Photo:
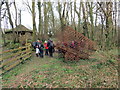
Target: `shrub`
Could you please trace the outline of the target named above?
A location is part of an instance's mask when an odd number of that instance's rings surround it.
[[[112,59],[111,59],[107,61],[110,62],[108,63],[115,64],[116,60]]]

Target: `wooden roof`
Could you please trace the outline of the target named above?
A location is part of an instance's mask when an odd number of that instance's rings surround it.
[[[14,28],[15,32],[28,32],[33,33],[33,31],[27,28],[23,25],[18,25],[18,26]],[[12,33],[12,29],[11,29],[7,31],[5,31],[5,34],[10,33]]]

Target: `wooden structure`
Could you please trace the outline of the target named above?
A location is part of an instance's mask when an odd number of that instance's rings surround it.
[[[70,27],[68,26],[64,26],[63,30],[60,32],[59,32],[58,36],[58,40],[59,40],[56,46],[60,54],[62,54],[62,58],[63,57],[66,59],[64,60],[69,60],[71,61],[76,60],[74,61],[81,59],[88,59],[90,54],[95,50],[95,42],[94,42],[86,37],[82,34],[76,31]],[[70,46],[73,41],[74,43],[74,47],[72,47]]]
[[[19,41],[22,43],[24,41],[28,40],[32,40],[32,36],[33,32],[34,31],[30,30],[24,26],[22,25],[18,25],[15,29],[14,27],[15,34],[19,37]],[[8,40],[12,40],[12,38],[13,34],[12,36],[13,32],[12,30],[7,30],[9,31],[5,31],[5,36],[7,37],[4,37]]]
[[[22,62],[30,57],[31,57],[31,48],[30,50],[31,44],[29,43],[27,44],[25,45],[27,46],[17,48],[15,49],[8,50],[6,51],[0,52],[0,57],[1,55],[0,61],[1,65],[0,66],[0,73],[2,74],[10,70]]]

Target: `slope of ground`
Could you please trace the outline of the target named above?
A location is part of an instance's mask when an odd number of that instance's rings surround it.
[[[117,48],[116,50],[112,50],[108,52],[106,52],[96,51],[95,54],[90,57],[90,60],[81,60],[77,62],[63,62],[63,60],[57,58],[57,54],[55,54],[53,58],[46,56],[42,59],[38,57],[36,57],[33,53],[33,57],[29,60],[25,61],[24,64],[21,64],[9,72],[2,76],[3,78],[3,83],[2,81],[3,88],[90,88],[88,87],[97,88],[118,88],[118,79],[117,66],[118,68],[117,61]]]

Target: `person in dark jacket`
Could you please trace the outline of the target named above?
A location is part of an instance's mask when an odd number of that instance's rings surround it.
[[[44,54],[43,56],[44,50],[43,51],[44,47],[44,44],[43,46],[42,41],[39,41],[38,46],[40,53],[39,54],[42,59],[44,56]]]
[[[32,45],[33,48],[36,49],[36,43],[38,42],[33,42]]]
[[[49,40],[48,41],[47,46],[48,44],[48,49],[50,57],[53,57],[54,47],[53,41]]]

